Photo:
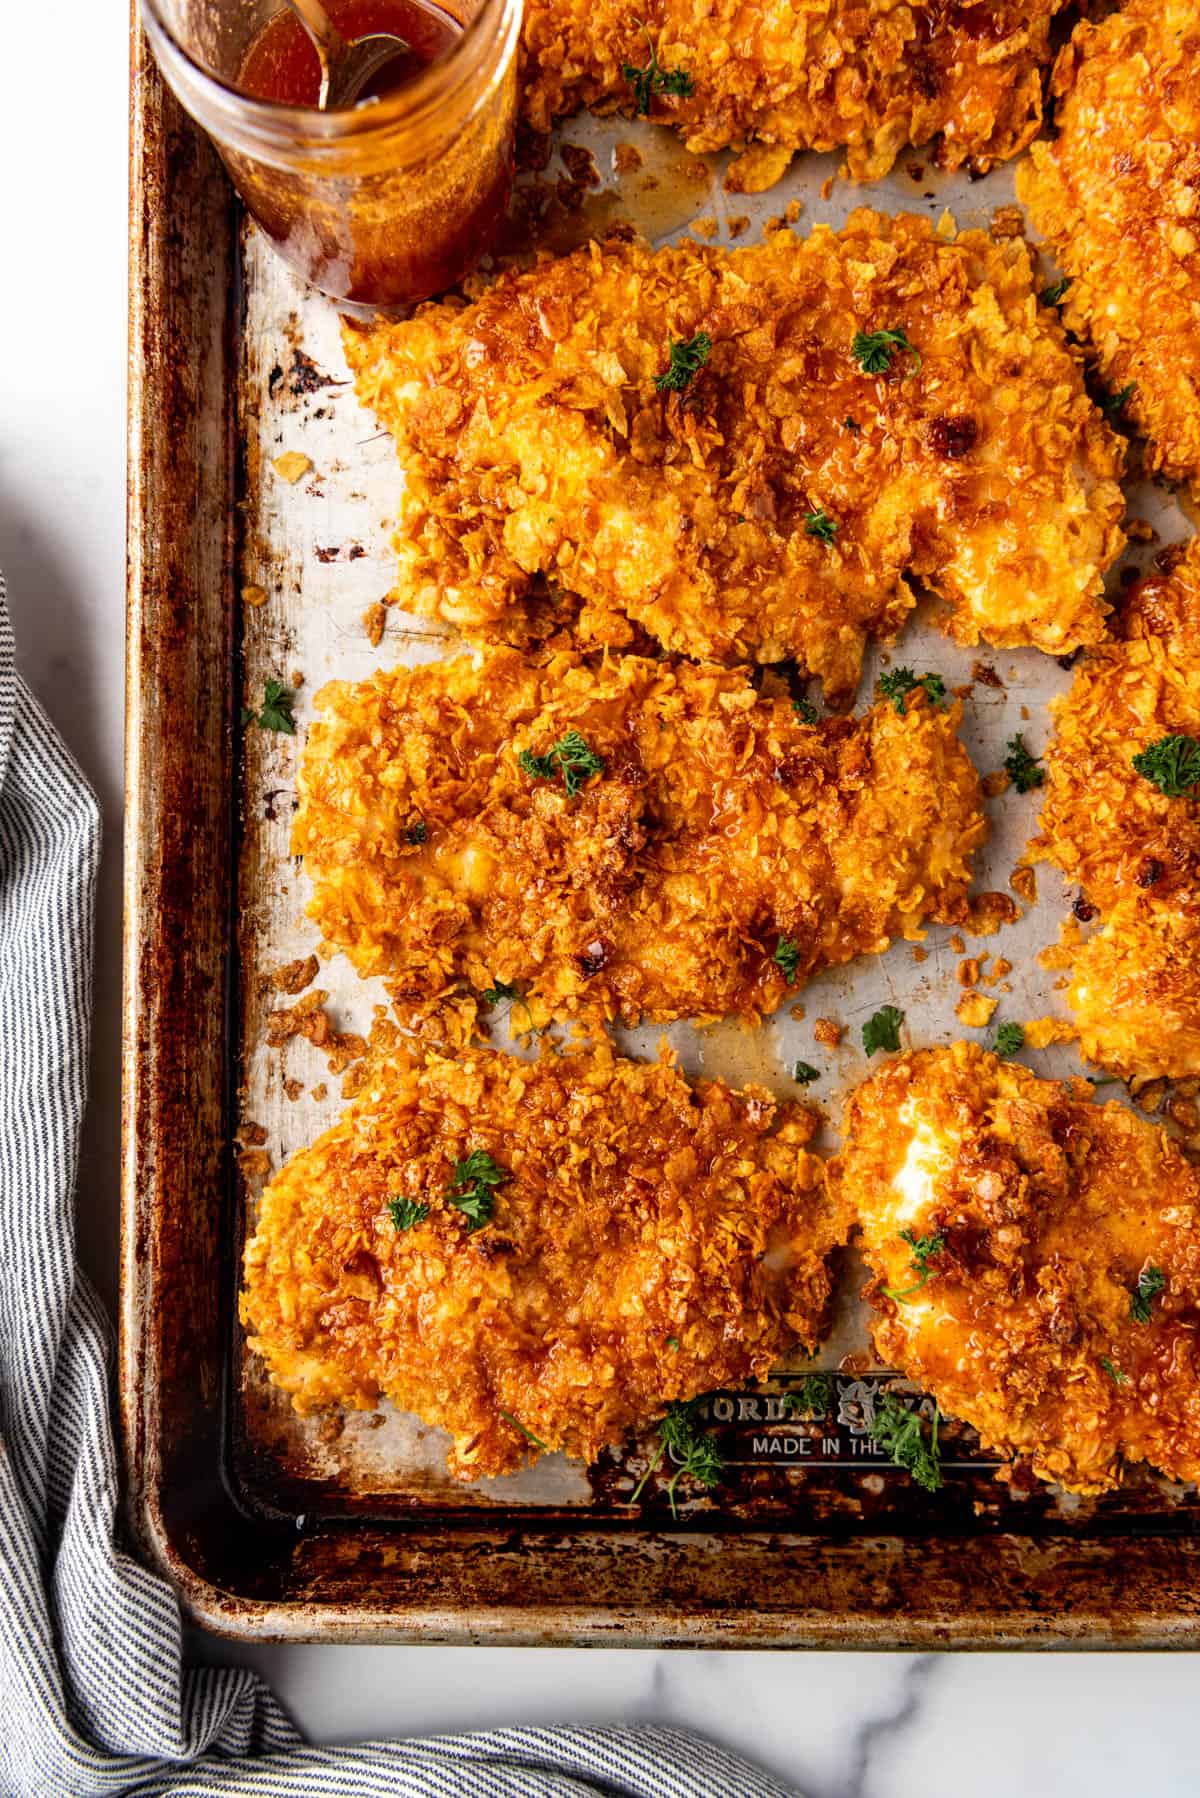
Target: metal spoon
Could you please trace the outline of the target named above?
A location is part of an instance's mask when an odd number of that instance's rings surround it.
[[[288,4],[300,20],[318,55],[321,69],[321,85],[318,103],[320,111],[352,106],[370,81],[386,63],[410,50],[408,42],[395,34],[373,33],[348,41],[337,30],[319,0],[288,0]]]

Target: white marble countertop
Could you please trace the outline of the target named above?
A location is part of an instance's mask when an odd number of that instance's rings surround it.
[[[1200,1792],[1200,1741],[1193,1723],[1200,1670],[1188,1656],[940,1656],[476,1649],[264,1647],[251,1651],[201,1638],[197,1653],[255,1662],[313,1738],[331,1740],[519,1721],[668,1722],[704,1729],[791,1779],[812,1798],[992,1798],[1086,1789],[1092,1798],[1127,1798],[1131,1791],[1176,1798]],[[81,1253],[111,1302],[116,1282],[123,608],[127,44],[123,9],[83,0],[42,0],[5,18],[7,72],[32,63],[34,27],[53,48],[55,126],[46,124],[46,89],[37,79],[7,81],[0,135],[4,171],[6,253],[0,287],[0,563],[6,575],[22,667],[97,787],[108,824],[97,942],[94,1089],[80,1191]]]

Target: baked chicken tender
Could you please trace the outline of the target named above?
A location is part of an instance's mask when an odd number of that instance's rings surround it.
[[[308,915],[364,976],[384,974],[400,1011],[429,1004],[464,980],[477,991],[516,985],[525,1009],[514,1022],[589,1013],[628,1022],[771,1012],[817,970],[885,949],[893,937],[919,938],[922,919],[965,920],[971,855],[987,834],[979,779],[957,735],[961,705],[935,709],[920,690],[906,698],[904,715],[881,703],[862,718],[803,723],[789,698],[760,695],[742,670],[628,656],[593,666],[567,651],[538,666],[506,647],[323,688],[302,759],[292,843],[314,885]],[[601,768],[572,778],[540,760],[574,731]]]
[[[450,1060],[402,1055],[376,1067],[368,1086],[313,1145],[293,1158],[267,1187],[246,1253],[241,1312],[253,1349],[302,1414],[332,1406],[371,1409],[384,1397],[453,1435],[450,1470],[461,1479],[508,1473],[546,1449],[588,1460],[660,1415],[667,1403],[765,1375],[796,1341],[815,1348],[831,1291],[826,1256],[846,1233],[808,1150],[815,1114],[752,1087],[737,1093],[719,1082],[688,1083],[672,1065],[632,1063],[601,1046],[529,1063],[485,1051]],[[480,1225],[448,1196],[469,1159],[493,1170],[491,1215]]]
[[[1103,572],[1121,548],[1120,444],[1084,391],[1078,362],[1052,313],[1037,305],[1026,247],[976,232],[942,236],[925,219],[857,211],[840,234],[823,227],[731,251],[689,243],[655,252],[639,240],[612,239],[501,279],[475,303],[433,303],[405,322],[346,327],[345,344],[360,396],[395,437],[406,480],[399,518],[397,603],[470,633],[521,638],[543,581],[580,598],[574,629],[581,646],[630,647],[639,628],[672,652],[723,661],[797,662],[822,679],[833,704],[853,695],[868,635],[893,636],[915,603],[912,580],[924,582],[951,607],[950,632],[960,640],[1065,652],[1104,634]],[[657,389],[676,343],[712,345],[682,392]],[[900,329],[912,349],[876,344],[878,373],[864,372],[854,339]]]
[[[895,1059],[853,1093],[845,1111],[845,1150],[832,1166],[833,1184],[860,1221],[878,1354],[931,1392],[946,1413],[972,1424],[988,1449],[1030,1458],[1035,1474],[1083,1494],[1117,1485],[1122,1463],[1144,1461],[1179,1481],[1200,1478],[1200,1359],[1195,1322],[1200,1301],[1200,1176],[1165,1132],[1113,1102],[1099,1106],[1085,1081],[1048,1082],[967,1042]],[[926,1253],[927,1281],[921,1285],[913,1244],[900,1233],[942,1245]]]
[[[1075,953],[1068,999],[1075,1013],[1084,1055],[1123,1078],[1183,1077],[1200,1073],[1200,786],[1171,798],[1134,767],[1134,758],[1167,736],[1200,737],[1200,539],[1194,539],[1171,573],[1151,575],[1134,586],[1115,620],[1117,636],[1083,660],[1066,695],[1054,703],[1055,735],[1047,749],[1045,799],[1032,854],[1055,863],[1103,914],[1103,927]]]
[[[1068,328],[1093,346],[1105,384],[1114,395],[1134,384],[1123,413],[1149,441],[1149,467],[1200,492],[1200,0],[1134,0],[1099,24],[1080,23],[1060,57],[1053,76],[1059,134],[1052,142],[1037,142],[1017,172],[1017,191],[1071,282],[1061,308]]]
[[[1042,68],[1050,61],[1049,28],[1062,0],[947,7],[932,0],[836,0],[806,5],[787,0],[747,8],[730,1],[656,0],[636,9],[620,0],[528,0],[522,36],[522,112],[531,128],[546,133],[557,118],[583,108],[632,116],[641,103],[625,67],[646,68],[653,52],[668,91],[650,95],[651,117],[676,126],[694,153],[756,144],[739,185],[758,190],[783,174],[793,150],[846,148],[850,172],[860,180],[886,176],[903,146],[935,143],[934,160],[940,167],[981,173],[1023,149],[1037,131],[1042,111]],[[692,90],[682,96],[671,92],[683,70]]]

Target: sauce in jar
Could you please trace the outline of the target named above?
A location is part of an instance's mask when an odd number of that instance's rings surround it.
[[[405,39],[410,50],[385,64],[357,96],[361,100],[389,94],[448,53],[462,33],[462,24],[444,10],[417,0],[325,0],[325,8],[333,24],[347,41],[381,31]],[[290,105],[316,107],[319,101],[321,77],[319,57],[297,15],[286,9],[273,15],[246,49],[235,84],[250,97]]]

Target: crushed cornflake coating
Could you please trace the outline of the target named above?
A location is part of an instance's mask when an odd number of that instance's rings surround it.
[[[384,974],[399,1011],[449,993],[464,979],[481,996],[505,982],[517,1029],[552,1015],[658,1020],[772,1012],[815,971],[920,935],[921,920],[965,917],[971,855],[987,835],[977,776],[957,736],[961,706],[934,707],[918,692],[901,715],[884,702],[861,718],[802,723],[789,699],[757,693],[744,671],[627,656],[593,667],[569,652],[538,665],[504,648],[325,687],[305,746],[292,839],[315,889],[308,915],[364,976]],[[573,732],[598,768],[581,775],[574,795],[546,752]]]
[[[313,466],[309,457],[298,451],[287,451],[274,458],[272,464],[278,474],[291,485],[297,483]]]
[[[860,180],[885,176],[905,147],[934,143],[933,160],[941,167],[982,173],[1021,150],[1037,132],[1042,110],[1041,69],[1050,61],[1049,26],[1062,0],[1002,0],[993,6],[947,8],[931,0],[824,0],[749,8],[727,0],[651,0],[636,9],[615,0],[528,0],[524,17],[521,66],[522,114],[535,131],[548,132],[555,119],[587,107],[598,113],[634,114],[638,95],[625,70],[646,68],[651,59],[686,92],[654,92],[649,106],[652,118],[675,126],[693,152],[708,152],[761,140],[760,154],[775,153],[781,174],[795,149],[846,150],[850,172]]]
[[[1053,704],[1056,733],[1045,754],[1047,777],[1039,831],[1030,852],[1056,864],[1102,913],[1102,929],[1073,948],[1068,1000],[1075,1012],[1084,1056],[1124,1078],[1200,1074],[1200,786],[1172,797],[1133,766],[1134,758],[1166,736],[1200,737],[1200,540],[1194,539],[1169,574],[1153,574],[1129,590],[1116,621],[1117,636],[1081,661],[1068,694]]]
[[[612,239],[500,279],[473,304],[433,303],[407,321],[344,329],[359,396],[394,434],[406,478],[399,519],[397,603],[472,633],[526,640],[544,586],[576,598],[572,627],[581,646],[630,647],[639,629],[672,651],[724,661],[795,661],[820,678],[836,704],[854,693],[868,636],[893,636],[915,604],[914,577],[948,603],[950,632],[966,644],[1033,645],[1058,655],[1104,635],[1103,572],[1122,547],[1121,444],[1090,399],[1056,317],[1036,305],[1030,257],[1021,242],[995,243],[983,232],[941,235],[923,218],[862,210],[838,234],[823,226],[731,250],[687,243],[655,252],[639,240]],[[710,347],[681,391],[659,391],[670,347],[706,338]],[[876,352],[868,373],[854,340],[902,326],[910,347]]]
[[[1120,1482],[1122,1462],[1147,1461],[1173,1480],[1200,1478],[1200,1351],[1193,1322],[1200,1299],[1200,1177],[1171,1138],[1115,1102],[1098,1105],[1085,1081],[1049,1082],[968,1042],[900,1057],[876,1073],[848,1100],[843,1131],[849,1146],[831,1167],[831,1185],[862,1226],[861,1246],[874,1278],[866,1293],[878,1313],[873,1331],[877,1354],[930,1392],[945,1412],[976,1427],[987,1449],[1029,1457],[1035,1474],[1079,1493],[1101,1492]],[[941,1245],[926,1257],[929,1279],[917,1288],[911,1245],[900,1232]]]
[[[1200,5],[1196,0],[1133,0],[1101,23],[1080,22],[1056,65],[1052,82],[1059,136],[1032,146],[1030,158],[1017,169],[1017,190],[1070,282],[1060,305],[1067,328],[1093,346],[1106,389],[1116,397],[1132,385],[1121,415],[1150,440],[1149,469],[1188,483],[1200,499]]]
[[[252,584],[241,587],[241,596],[243,603],[252,607],[260,607],[266,604],[268,597],[266,589],[259,585]]]
[[[319,963],[316,956],[311,954],[304,958],[298,958],[273,970],[271,976],[271,983],[275,989],[291,996],[299,994],[316,979],[319,971]]]
[[[963,993],[956,1004],[955,1011],[959,1020],[966,1028],[983,1028],[988,1024],[998,1005],[998,1001],[976,990]]]
[[[832,1285],[826,1259],[847,1233],[808,1148],[817,1120],[803,1105],[778,1105],[763,1088],[735,1092],[719,1082],[687,1083],[673,1065],[630,1063],[599,1042],[585,1052],[546,1056],[535,1064],[481,1050],[449,1060],[400,1052],[383,1064],[330,1130],[288,1163],[265,1191],[246,1255],[241,1311],[254,1349],[302,1414],[338,1405],[370,1409],[384,1397],[452,1433],[451,1472],[463,1479],[508,1473],[546,1449],[586,1459],[653,1421],[669,1402],[765,1376],[795,1342],[816,1347]],[[451,1194],[468,1183],[467,1163],[485,1174],[492,1204],[461,1209]]]

